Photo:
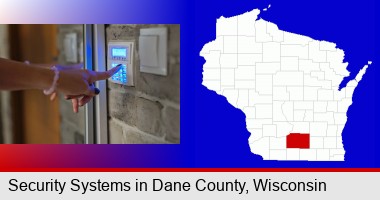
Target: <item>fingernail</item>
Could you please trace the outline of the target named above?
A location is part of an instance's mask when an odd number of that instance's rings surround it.
[[[99,94],[100,92],[101,91],[97,88],[95,88],[95,94]]]
[[[120,71],[118,70],[122,69],[122,64],[120,64],[116,66],[117,71]]]

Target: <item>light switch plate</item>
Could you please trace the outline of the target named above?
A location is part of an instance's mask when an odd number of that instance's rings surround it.
[[[167,33],[167,27],[161,27],[159,28],[152,28],[140,29],[139,45],[140,67],[140,71],[142,72],[160,75],[167,76],[167,42],[168,38]]]
[[[158,36],[140,36],[139,43],[140,58],[140,62],[142,66],[153,67],[157,67],[159,66],[158,47]]]
[[[78,61],[77,43],[77,34],[75,33],[69,33],[65,35],[64,40],[64,50],[65,54],[66,62],[75,63],[79,62]]]

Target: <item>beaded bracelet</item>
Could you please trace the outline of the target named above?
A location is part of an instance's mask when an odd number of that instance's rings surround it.
[[[45,95],[49,95],[53,93],[56,90],[57,84],[59,77],[59,71],[57,67],[55,66],[54,66],[50,69],[54,70],[55,75],[54,76],[53,82],[50,88],[47,91],[46,89],[44,90],[43,91]]]

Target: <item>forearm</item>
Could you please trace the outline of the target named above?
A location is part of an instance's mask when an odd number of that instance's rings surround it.
[[[50,69],[31,64],[26,64],[21,62],[17,62],[1,58],[0,59],[0,90],[13,90],[36,89],[44,89],[49,88],[53,80],[54,72]]]

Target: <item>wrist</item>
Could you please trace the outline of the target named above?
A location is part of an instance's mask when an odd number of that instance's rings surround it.
[[[49,68],[45,68],[37,67],[36,68],[37,73],[35,73],[34,78],[36,81],[34,82],[38,85],[36,85],[36,89],[45,90],[50,88],[54,80],[55,72]]]

